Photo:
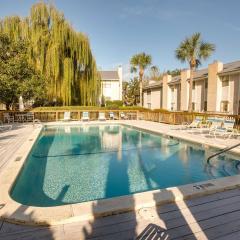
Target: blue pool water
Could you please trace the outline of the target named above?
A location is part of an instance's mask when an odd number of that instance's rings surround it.
[[[158,135],[153,134],[133,128],[121,125],[93,125],[91,126],[63,126],[45,127],[36,142],[21,172],[16,181],[11,193],[12,198],[21,203],[26,205],[39,206],[53,206],[114,197],[119,196],[156,189],[187,184],[215,178],[238,174],[240,170],[238,159],[232,156],[222,156],[217,159],[213,159],[208,166],[205,160],[207,156],[214,152],[209,150],[204,150],[201,146]]]

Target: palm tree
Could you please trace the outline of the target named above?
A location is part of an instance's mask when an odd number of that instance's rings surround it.
[[[210,43],[204,42],[201,38],[201,33],[196,33],[189,37],[185,39],[185,40],[181,42],[178,48],[176,49],[175,54],[176,58],[182,62],[188,62],[190,67],[190,73],[189,92],[189,96],[188,111],[191,112],[192,110],[192,93],[193,77],[193,73],[200,64],[201,66],[201,61],[207,59],[215,50],[215,45]]]
[[[158,66],[154,65],[152,67],[151,65],[150,72],[151,75],[150,76],[152,80],[159,80],[160,74],[160,72]]]
[[[140,106],[142,106],[142,84],[144,72],[149,65],[151,65],[152,59],[153,58],[149,55],[143,52],[144,53],[140,53],[133,56],[132,57],[130,61],[131,67],[131,72],[137,72],[138,69],[139,75],[139,83],[140,101]]]

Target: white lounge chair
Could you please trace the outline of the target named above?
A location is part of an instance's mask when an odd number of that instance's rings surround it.
[[[5,125],[1,122],[3,121],[0,121],[0,131],[12,130],[10,129],[12,129],[12,125]]]
[[[109,118],[112,120],[119,119],[115,116],[114,112],[110,112],[109,114]]]
[[[209,117],[206,122],[207,122],[207,123],[209,126],[208,131],[209,129],[209,135],[213,134],[215,137],[215,133],[216,131],[221,129],[223,125],[224,121],[224,118],[218,117]]]
[[[187,130],[191,129],[190,130],[194,129],[201,128],[201,125],[203,121],[203,117],[201,116],[196,116],[195,118],[190,124],[186,122],[182,123],[181,129],[183,130]]]
[[[99,115],[98,120],[101,121],[106,121],[105,114],[104,112],[99,112]]]
[[[120,118],[126,120],[129,118],[125,115],[126,114],[122,112],[121,114],[120,112]]]
[[[70,121],[71,119],[71,112],[64,112],[64,118],[61,120],[66,121]]]
[[[88,112],[84,112],[83,111],[81,120],[84,121],[89,121],[89,113]]]
[[[224,137],[230,138],[232,136],[239,136],[238,130],[234,128],[235,120],[233,119],[225,119],[223,125],[220,127],[215,128],[212,132],[213,133],[215,137],[220,136],[226,138]]]

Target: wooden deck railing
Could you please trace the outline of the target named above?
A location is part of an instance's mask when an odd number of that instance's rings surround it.
[[[235,127],[240,130],[240,115],[215,114],[213,113],[199,113],[177,112],[170,112],[152,111],[130,110],[99,110],[101,111],[95,110],[70,110],[71,114],[71,118],[74,120],[81,120],[82,113],[86,111],[90,113],[89,114],[90,120],[97,120],[99,112],[105,112],[106,119],[109,119],[109,113],[113,111],[117,118],[120,118],[120,114],[123,113],[130,119],[134,120],[138,119],[139,120],[144,120],[164,123],[171,124],[181,124],[185,122],[191,123],[196,116],[202,116],[206,119],[209,117],[223,117],[229,119],[235,119]],[[58,110],[56,111],[33,111],[35,120],[36,118],[43,122],[59,121],[59,120],[63,119],[65,110]],[[3,120],[3,113],[8,111],[0,111],[0,120],[4,121]],[[20,112],[10,112],[9,113],[14,116]]]
[[[139,118],[150,121],[159,122],[170,124],[181,124],[185,122],[189,123],[193,121],[196,116],[203,116],[205,120],[206,119],[210,117],[222,117],[226,119],[234,119],[235,121],[235,126],[239,131],[240,129],[240,115],[233,115],[209,113],[198,113],[192,112],[194,113],[182,112],[161,112],[151,111],[147,111],[145,112],[141,112],[138,114]]]
[[[71,115],[70,115],[72,120],[81,120],[83,111],[84,112],[89,112],[89,116],[90,120],[97,120],[98,118],[99,112],[105,112],[105,116],[107,120],[108,119],[110,118],[110,112],[113,112],[116,118],[120,119],[120,113],[124,113],[127,118],[133,120],[139,119],[138,118],[138,114],[140,113],[136,110],[103,110],[99,111],[95,110],[69,110],[70,113],[71,111]],[[34,119],[38,119],[42,122],[49,122],[63,120],[64,116],[64,112],[66,112],[66,110],[59,110],[55,111],[32,111],[34,114]],[[8,113],[16,119],[16,115],[20,114],[24,114],[24,112],[10,111],[3,111],[1,112],[0,113],[0,120],[3,121],[4,119],[4,113]]]

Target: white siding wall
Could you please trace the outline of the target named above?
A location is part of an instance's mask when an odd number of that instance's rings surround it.
[[[178,101],[179,97],[178,94],[180,94],[179,90],[179,86],[177,85],[173,85],[175,86],[171,86],[170,90],[171,102],[171,110],[175,111],[178,110]]]
[[[147,93],[148,92],[144,91],[143,96],[143,104],[144,108],[147,108],[148,107],[147,102]]]
[[[229,99],[229,90],[230,90],[229,86],[225,86],[223,87],[222,85],[222,95],[221,100],[224,101],[228,101]],[[229,84],[230,86],[230,81]]]
[[[233,114],[238,114],[239,107],[240,93],[240,74],[236,74],[234,75],[230,75],[229,82],[229,112]]]
[[[160,107],[160,98],[161,96],[160,89],[152,89],[151,94],[151,109],[159,109]]]
[[[104,80],[103,82],[102,80],[102,87],[103,95],[104,95],[106,99],[113,100],[121,100],[120,97],[120,85],[119,81],[110,81],[112,80],[108,81]]]
[[[195,86],[196,90],[195,100],[196,106],[196,111],[200,111],[199,112],[203,111],[204,105],[204,90],[205,86],[204,84],[204,80],[199,80],[201,81],[197,81]]]

